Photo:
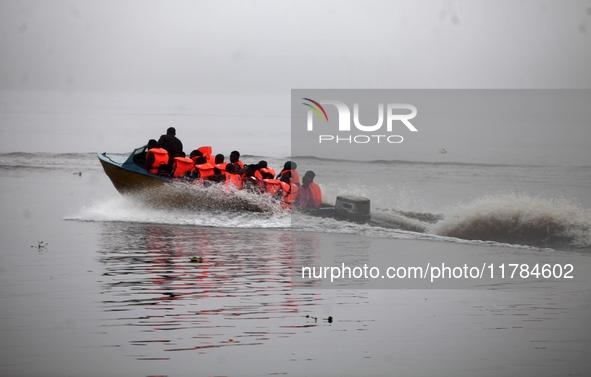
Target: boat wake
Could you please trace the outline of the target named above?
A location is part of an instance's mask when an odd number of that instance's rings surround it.
[[[91,205],[68,219],[84,221],[116,221],[233,228],[270,229],[290,230],[303,232],[357,234],[362,236],[401,239],[420,239],[442,241],[510,244],[539,248],[589,248],[591,244],[591,214],[564,200],[555,200],[513,194],[487,197],[444,211],[444,215],[396,210],[375,209],[369,224],[360,224],[310,216],[304,213],[289,213],[268,195],[257,195],[242,191],[230,193],[223,189],[192,186],[171,185],[152,189],[138,194],[121,196]]]
[[[243,191],[231,194],[227,191],[215,188],[187,187],[180,185],[166,185],[148,190],[141,193],[123,195],[99,201],[81,209],[78,213],[67,217],[66,220],[72,220],[98,222],[123,222],[212,227],[264,229],[290,229],[291,225],[290,213],[284,209],[269,196],[251,194]]]
[[[163,209],[200,210],[239,211],[244,211],[260,213],[281,213],[285,212],[281,205],[269,195],[260,195],[254,194],[241,190],[229,190],[221,185],[213,185],[207,188],[193,184],[167,184],[140,191],[129,195],[138,200],[153,208]]]
[[[556,200],[512,194],[506,195],[485,197],[454,209],[447,213],[444,220],[437,223],[433,230],[433,234],[470,240],[481,240],[517,244],[524,244],[539,247],[553,247],[560,246],[587,247],[591,246],[591,214],[587,211],[581,209],[565,200]]]

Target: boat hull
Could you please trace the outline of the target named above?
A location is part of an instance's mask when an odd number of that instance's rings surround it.
[[[101,164],[106,174],[109,178],[117,191],[123,194],[135,193],[169,184],[171,180],[163,177],[159,177],[148,173],[133,162],[132,156],[128,157],[125,161],[120,160],[122,156],[103,153],[98,155]]]

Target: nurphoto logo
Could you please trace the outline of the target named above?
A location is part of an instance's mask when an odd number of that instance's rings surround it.
[[[419,132],[410,122],[417,114],[417,108],[411,104],[391,103],[387,103],[385,112],[383,103],[378,103],[378,119],[376,124],[372,125],[361,125],[359,113],[359,103],[353,103],[353,124],[357,130],[364,132],[364,134],[342,136],[330,134],[326,135],[319,135],[319,143],[328,142],[340,143],[339,142],[364,144],[372,142],[386,142],[395,144],[400,143],[405,139],[400,135],[374,134],[382,128],[386,117],[386,132],[392,132],[395,121],[399,121],[412,132]],[[307,131],[314,131],[314,119],[316,114],[321,123],[329,123],[328,116],[323,105],[334,105],[338,113],[338,132],[351,132],[351,112],[349,106],[341,101],[333,100],[324,100],[316,101],[309,98],[301,98],[306,101],[302,104],[308,107],[307,114]],[[404,111],[410,111],[410,113],[404,113]]]

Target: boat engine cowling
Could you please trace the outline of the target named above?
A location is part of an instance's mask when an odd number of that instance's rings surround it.
[[[334,217],[360,223],[365,223],[371,221],[370,204],[370,199],[358,196],[337,196],[335,204]]]

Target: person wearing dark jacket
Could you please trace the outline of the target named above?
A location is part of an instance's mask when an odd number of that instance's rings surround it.
[[[171,159],[174,159],[174,157],[180,157],[183,151],[183,147],[182,143],[176,136],[176,131],[174,127],[169,127],[166,134],[161,136],[157,143],[157,147],[165,149],[168,153]]]
[[[174,157],[185,157],[183,150],[183,146],[181,141],[176,137],[176,131],[174,127],[169,127],[166,134],[161,136],[157,143],[157,147],[163,149],[167,151],[169,156],[169,162],[166,168],[167,171],[170,172],[174,163]]]

